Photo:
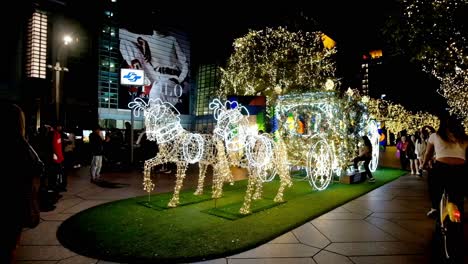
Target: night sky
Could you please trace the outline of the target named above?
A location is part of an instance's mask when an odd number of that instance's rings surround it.
[[[384,59],[377,72],[373,77],[376,81],[374,87],[370,87],[371,96],[378,97],[385,92],[387,100],[402,104],[411,110],[424,110],[435,112],[445,108],[443,98],[435,92],[439,84],[420,71],[419,66],[409,62],[410,58],[391,56],[385,50],[385,42],[379,34],[388,16],[398,11],[398,4],[396,0],[362,1],[337,1],[339,0],[301,2],[297,1],[256,3],[242,2],[198,2],[189,6],[183,3],[174,6],[173,2],[126,0],[117,0],[117,6],[126,12],[120,12],[119,18],[124,25],[130,23],[144,30],[151,30],[153,25],[168,25],[180,28],[189,32],[192,40],[192,55],[194,63],[203,63],[216,61],[222,65],[233,51],[232,44],[234,39],[245,35],[249,29],[262,29],[266,27],[286,26],[291,29],[318,30],[323,31],[337,42],[338,53],[337,60],[337,75],[342,81],[342,88],[357,87],[361,79],[359,74],[363,53],[373,49],[383,49]]]

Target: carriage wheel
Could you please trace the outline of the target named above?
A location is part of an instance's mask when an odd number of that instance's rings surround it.
[[[377,170],[379,159],[379,147],[380,135],[378,132],[378,127],[377,123],[373,120],[371,120],[368,125],[367,133],[370,140],[372,144],[372,159],[369,165],[369,168],[371,172],[373,172]]]
[[[307,165],[306,169],[309,182],[314,188],[321,191],[327,188],[332,178],[333,156],[330,146],[327,143],[325,139],[321,138],[313,144],[308,154],[307,161]]]

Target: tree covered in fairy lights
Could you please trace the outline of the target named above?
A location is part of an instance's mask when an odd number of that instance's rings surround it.
[[[429,73],[440,81],[439,93],[445,97],[450,108],[450,112],[457,115],[465,120],[465,126],[468,127],[468,30],[467,16],[468,12],[468,0],[401,0],[399,12],[390,17],[386,27],[383,31],[392,46],[397,47],[392,50],[395,52],[410,55],[414,61],[420,64],[424,72]]]
[[[329,89],[333,89],[338,85],[335,77],[335,63],[334,56],[337,49],[333,47],[325,48],[324,43],[325,35],[320,32],[308,32],[298,31],[292,32],[282,27],[273,29],[268,27],[264,30],[251,31],[243,37],[236,39],[234,43],[234,51],[222,73],[220,96],[233,95],[266,95],[268,105],[279,95],[293,93],[299,93]]]

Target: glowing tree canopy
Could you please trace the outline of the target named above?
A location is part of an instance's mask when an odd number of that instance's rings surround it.
[[[446,98],[451,112],[465,119],[465,127],[468,128],[468,36],[466,20],[468,9],[468,0],[402,0],[402,9],[404,24],[396,20],[389,32],[390,39],[396,42],[392,45],[403,47],[405,53],[411,54],[415,61],[421,64],[423,71],[432,75],[440,81],[439,93]]]
[[[408,110],[403,106],[399,104],[393,103],[387,100],[376,99],[365,96],[361,96],[358,91],[356,91],[349,89],[346,93],[349,97],[353,97],[355,101],[361,101],[365,103],[367,107],[367,110],[371,119],[381,122],[383,122],[386,128],[395,133],[405,130],[409,133],[412,134],[422,127],[427,125],[438,129],[440,121],[437,117],[429,113],[420,111],[415,113]]]
[[[240,95],[265,95],[269,104],[280,94],[297,93],[318,90],[332,90],[336,87],[337,81],[334,77],[335,69],[335,62],[333,56],[336,52],[336,48],[324,44],[329,38],[321,32],[292,32],[280,27],[275,29],[268,28],[260,31],[250,31],[246,36],[236,39],[234,43],[234,51],[229,60],[226,68],[222,70],[222,76],[220,93],[222,97],[233,94]]]

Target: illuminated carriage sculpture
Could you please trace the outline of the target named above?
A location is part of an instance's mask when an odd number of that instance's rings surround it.
[[[349,113],[344,113],[343,99],[338,97],[335,92],[320,92],[294,94],[279,96],[276,101],[274,117],[277,121],[277,135],[282,137],[288,149],[288,158],[290,166],[305,168],[306,174],[305,178],[315,190],[325,190],[332,181],[334,176],[342,176],[345,171],[354,152],[357,141],[356,137],[349,134],[350,118],[355,118]],[[365,123],[364,130],[359,132],[360,136],[367,135],[373,144],[372,160],[369,166],[372,172],[377,169],[379,154],[379,136],[377,122],[368,119],[367,115],[363,115],[361,120],[355,120],[356,123],[361,122]]]

